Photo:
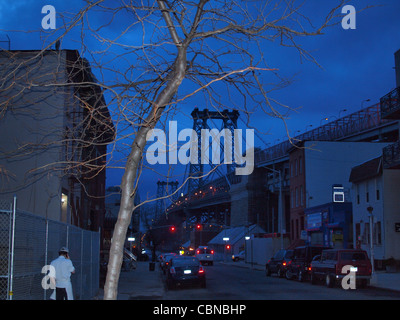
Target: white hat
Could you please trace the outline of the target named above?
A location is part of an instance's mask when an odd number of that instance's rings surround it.
[[[64,252],[69,253],[69,251],[67,247],[60,247],[62,248],[58,251],[60,252]]]

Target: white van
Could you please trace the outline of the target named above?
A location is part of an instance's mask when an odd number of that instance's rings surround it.
[[[213,265],[214,255],[214,250],[213,250],[206,246],[200,246],[196,249],[195,254],[200,263],[204,265],[204,264]]]

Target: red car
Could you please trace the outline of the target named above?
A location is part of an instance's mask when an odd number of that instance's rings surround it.
[[[340,285],[343,278],[351,272],[353,272],[355,279],[355,284],[364,287],[369,283],[371,277],[372,267],[366,251],[355,249],[333,249],[329,250],[324,250],[320,256],[315,257],[311,264],[310,280],[313,285],[319,280],[324,280],[327,287],[332,287],[336,285]],[[347,268],[343,269],[344,266],[348,266]]]

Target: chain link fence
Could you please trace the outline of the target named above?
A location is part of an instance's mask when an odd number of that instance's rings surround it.
[[[47,274],[42,273],[42,268],[58,257],[58,252],[61,247],[65,246],[69,248],[69,255],[75,267],[75,273],[71,276],[71,280],[75,299],[86,300],[93,298],[97,294],[99,287],[99,273],[100,233],[81,229],[77,227],[63,223],[46,219],[21,210],[13,210],[13,204],[0,199],[0,300],[48,300],[53,291],[42,286],[42,281]]]

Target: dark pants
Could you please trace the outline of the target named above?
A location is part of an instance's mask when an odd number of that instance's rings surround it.
[[[56,300],[68,300],[67,292],[65,288],[57,288],[56,286]]]

